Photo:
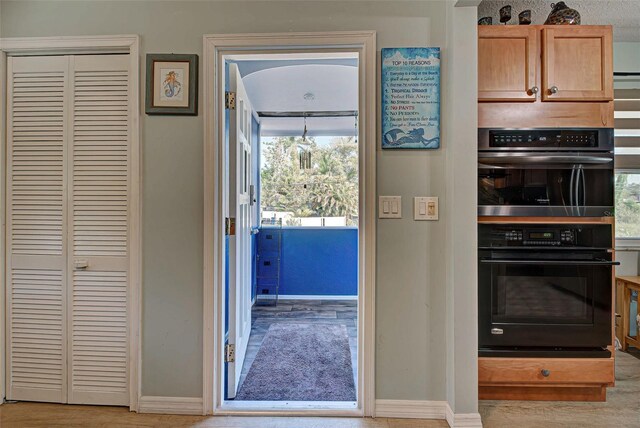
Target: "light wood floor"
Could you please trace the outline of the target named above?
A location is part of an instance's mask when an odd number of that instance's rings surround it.
[[[0,404],[0,427],[5,428],[68,428],[92,427],[109,428],[151,427],[182,428],[296,428],[445,428],[449,425],[443,420],[430,421],[413,419],[361,418],[295,418],[273,417],[214,417],[140,414],[130,413],[126,408],[29,403]]]

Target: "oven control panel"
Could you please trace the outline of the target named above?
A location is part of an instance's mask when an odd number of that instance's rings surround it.
[[[574,232],[568,229],[561,230],[555,229],[537,229],[533,230],[525,229],[505,229],[497,231],[496,232],[498,239],[502,234],[504,242],[517,245],[530,246],[560,246],[564,244],[572,244],[574,241]]]
[[[530,129],[499,129],[479,128],[478,133],[478,150],[489,150],[493,151],[514,150],[575,151],[612,151],[614,147],[613,141],[614,137],[612,128],[599,128],[595,129],[579,128],[564,128],[544,129],[540,128]]]
[[[478,243],[480,247],[545,247],[549,248],[562,247],[589,247],[612,248],[612,229],[610,224],[584,224],[580,225],[562,224],[479,224],[479,230]]]
[[[598,134],[597,131],[557,130],[493,130],[489,132],[489,143],[490,147],[520,147],[524,146],[563,147],[575,147],[579,148],[596,147]]]

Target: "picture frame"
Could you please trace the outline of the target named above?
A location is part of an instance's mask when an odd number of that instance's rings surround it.
[[[382,135],[381,148],[387,150],[409,149],[414,150],[434,150],[440,148],[440,47],[406,47],[404,48],[381,48],[381,95]]]
[[[197,115],[198,93],[198,54],[146,54],[146,89],[145,112],[149,115]]]

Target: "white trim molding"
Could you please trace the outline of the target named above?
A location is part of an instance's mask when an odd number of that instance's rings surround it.
[[[376,109],[377,105],[376,33],[372,31],[344,31],[346,32],[224,34],[203,36],[203,76],[204,160],[203,341],[203,413],[208,414],[239,414],[231,405],[225,404],[223,391],[224,375],[223,350],[224,328],[225,277],[224,210],[227,197],[224,132],[224,60],[236,55],[327,55],[357,54],[359,59],[359,185],[359,210],[361,214],[358,229],[359,246],[358,263],[358,373],[357,388],[359,392],[357,408],[352,411],[351,416],[373,416],[375,401],[375,366],[374,362],[375,348],[375,223],[376,176],[375,172],[377,141]],[[285,408],[257,409],[242,414],[300,414]],[[344,409],[326,409],[326,415],[344,415]]]
[[[448,404],[446,401],[429,401],[407,400],[397,400],[377,399],[376,404],[375,413],[376,417],[397,418],[430,419],[445,420]]]
[[[447,402],[446,420],[451,428],[482,428],[483,426],[481,419],[480,413],[455,414]]]
[[[131,145],[130,212],[129,251],[130,255],[129,282],[130,286],[128,313],[130,317],[129,346],[129,387],[130,395],[129,406],[131,411],[138,411],[141,383],[141,313],[142,255],[142,167],[141,137],[142,133],[140,101],[144,88],[140,83],[140,36],[135,35],[127,35],[52,37],[0,38],[0,85],[1,103],[0,111],[4,131],[6,96],[6,59],[8,55],[59,55],[124,53],[130,55],[130,94]],[[0,135],[1,158],[0,167],[0,186],[2,190],[2,201],[5,201],[5,162],[6,136],[3,131]],[[5,253],[4,210],[2,210],[2,236],[0,244],[0,251],[2,258],[1,274],[5,263]],[[0,285],[0,295],[5,296],[5,275],[0,275],[2,279]],[[0,379],[4,393],[5,377],[5,364],[3,364]],[[0,344],[0,354],[4,357],[4,339]],[[4,312],[4,301],[0,297],[0,311]],[[4,317],[1,317],[2,331],[5,330]]]
[[[451,428],[482,428],[482,423],[479,413],[463,414],[454,414],[448,402],[442,401],[396,400],[376,399],[375,417],[398,418],[423,419],[446,420]]]
[[[139,413],[169,414],[182,415],[203,415],[203,403],[202,398],[192,397],[173,397],[151,396],[141,396],[139,402]]]

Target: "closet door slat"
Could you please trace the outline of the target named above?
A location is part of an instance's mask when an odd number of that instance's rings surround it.
[[[70,367],[69,376],[69,403],[127,405],[129,401],[128,372],[128,320],[127,315],[129,271],[129,250],[128,233],[129,227],[130,113],[127,100],[130,92],[127,54],[104,56],[77,56],[73,58],[71,164],[69,179],[71,195],[69,209],[71,220],[69,238],[71,255],[69,269],[73,268],[73,262],[81,261],[87,264],[86,268],[73,270],[69,292]]]
[[[66,129],[69,57],[8,57],[8,64],[7,194],[7,307],[8,339],[7,368],[8,378],[7,399],[66,403],[67,352],[66,345],[66,237],[64,232],[67,219],[66,205],[67,191],[65,183],[66,153]]]

